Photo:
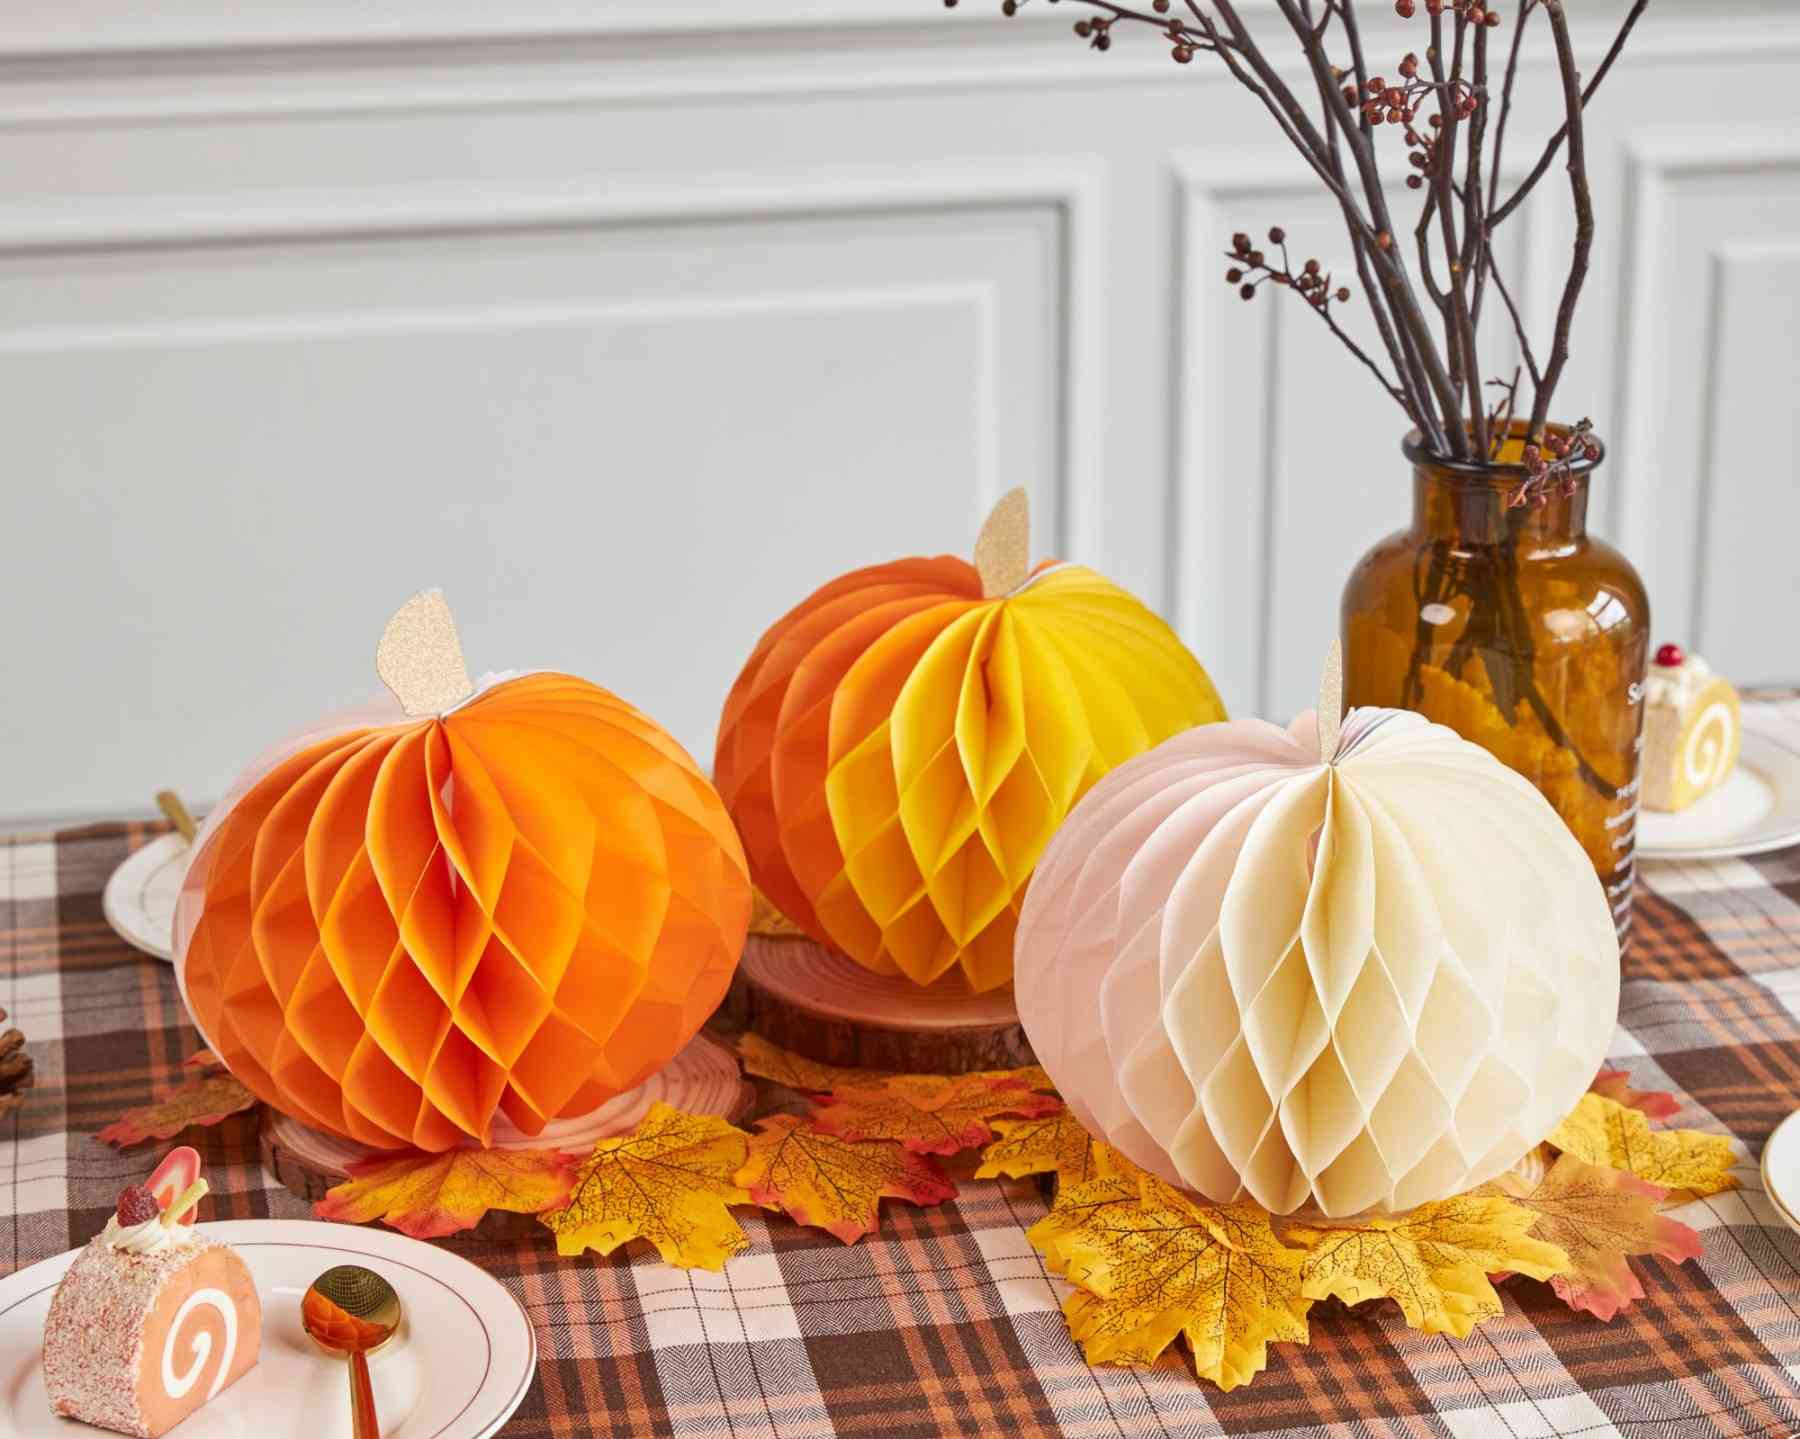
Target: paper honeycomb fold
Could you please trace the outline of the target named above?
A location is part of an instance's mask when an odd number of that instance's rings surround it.
[[[221,814],[208,819],[177,910],[177,967],[188,1009],[211,1047],[259,1097],[299,1120],[379,1148],[488,1144],[498,1114],[528,1134],[555,1117],[584,1113],[655,1074],[693,1035],[722,998],[740,953],[752,901],[745,860],[721,799],[675,740],[637,710],[583,679],[542,673],[499,681],[445,715],[317,731],[242,781]]]
[[[1290,730],[1249,720],[1193,730],[1116,769],[1085,798],[1051,844],[1027,895],[1016,939],[1017,1007],[1037,1055],[1082,1123],[1141,1165],[1218,1203],[1249,1198],[1275,1214],[1306,1208],[1332,1217],[1404,1209],[1461,1192],[1507,1169],[1550,1132],[1590,1084],[1613,1034],[1619,994],[1619,951],[1606,898],[1578,843],[1533,786],[1451,731],[1404,711],[1357,710],[1348,715],[1332,763],[1320,763],[1316,719],[1306,715]]]
[[[1050,838],[1078,799],[1110,768],[1188,727],[1225,717],[1206,672],[1165,624],[1134,598],[1086,567],[1042,567],[1016,591],[986,598],[976,568],[957,558],[910,559],[858,571],[826,585],[777,622],[760,641],[728,697],[720,727],[714,775],[740,829],[757,885],[801,929],[871,969],[928,984],[956,968],[976,991],[1000,987],[1012,977],[1013,932],[1025,887]]]

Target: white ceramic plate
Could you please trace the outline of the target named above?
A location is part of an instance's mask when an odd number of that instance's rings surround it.
[[[137,949],[166,961],[172,959],[172,927],[177,897],[189,864],[190,843],[178,833],[169,833],[133,852],[109,877],[102,895],[103,914],[114,930]]]
[[[520,1405],[536,1373],[534,1329],[517,1303],[498,1281],[454,1254],[389,1231],[305,1221],[241,1220],[202,1225],[202,1232],[232,1245],[245,1261],[257,1286],[264,1314],[261,1362],[172,1432],[183,1439],[352,1439],[346,1365],[319,1352],[302,1332],[299,1302],[317,1275],[336,1264],[360,1263],[384,1276],[400,1295],[406,1316],[402,1333],[369,1361],[383,1439],[483,1439],[496,1433]],[[45,1394],[41,1360],[42,1330],[56,1284],[80,1251],[72,1251],[0,1280],[0,1433],[19,1439],[69,1439],[102,1432],[54,1416]]]
[[[1740,760],[1735,770],[1719,788],[1682,811],[1671,814],[1641,811],[1638,818],[1637,855],[1642,860],[1706,860],[1758,854],[1800,843],[1800,756],[1780,737],[1757,729],[1754,708],[1745,708]]]
[[[1764,1185],[1772,1206],[1788,1225],[1800,1232],[1800,1220],[1795,1217],[1800,1211],[1800,1114],[1795,1114],[1782,1121],[1771,1135],[1764,1148],[1760,1165]]]

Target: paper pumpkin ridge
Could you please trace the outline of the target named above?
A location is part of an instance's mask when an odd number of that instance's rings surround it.
[[[1357,709],[1346,716],[1332,759],[1322,762],[1319,718],[1306,714],[1286,730],[1254,719],[1194,729],[1115,769],[1077,805],[1042,857],[1016,931],[1016,994],[1022,1022],[1039,1059],[1082,1124],[1149,1172],[1221,1204],[1248,1198],[1275,1215],[1307,1208],[1329,1217],[1408,1209],[1464,1191],[1506,1169],[1549,1133],[1585,1091],[1613,1035],[1619,988],[1619,951],[1604,893],[1565,826],[1533,787],[1477,747],[1407,711]]]
[[[256,1096],[302,1122],[376,1148],[486,1146],[498,1115],[529,1135],[638,1086],[682,1048],[724,996],[749,922],[750,888],[742,847],[717,792],[674,738],[625,701],[579,677],[539,671],[497,680],[439,710],[450,689],[412,690],[409,659],[402,702],[425,702],[426,713],[396,716],[391,708],[316,727],[259,760],[206,822],[176,909],[176,968],[185,1003],[209,1045]],[[403,635],[426,640],[412,656],[461,657],[442,599],[427,592],[395,617]]]
[[[753,926],[722,1012],[730,1023],[807,1060],[843,1068],[940,1075],[1022,1067],[1035,1062],[1008,987],[975,992],[954,969],[928,986],[918,986],[901,974],[878,974],[804,937],[759,934]]]
[[[451,611],[441,589],[430,589],[414,595],[390,618],[376,650],[376,671],[409,716],[441,714],[474,694]]]
[[[1071,564],[1028,565],[1028,506],[1022,491],[1002,499],[977,545],[977,564],[952,556],[903,559],[854,571],[820,587],[767,629],[733,685],[721,717],[713,774],[744,840],[755,882],[782,913],[817,942],[879,973],[900,973],[922,986],[957,968],[976,991],[997,988],[1011,978],[1013,929],[1031,871],[1070,806],[1109,768],[1189,726],[1225,716],[1206,672],[1161,618],[1091,569]]]

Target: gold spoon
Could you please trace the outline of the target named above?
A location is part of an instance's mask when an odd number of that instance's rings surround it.
[[[171,790],[164,790],[157,793],[156,802],[177,831],[192,844],[197,832],[197,823],[177,794]]]
[[[302,1303],[303,1327],[317,1345],[329,1352],[349,1359],[354,1439],[380,1439],[367,1358],[393,1338],[400,1326],[403,1306],[389,1282],[367,1268],[344,1264],[325,1271],[313,1282]]]

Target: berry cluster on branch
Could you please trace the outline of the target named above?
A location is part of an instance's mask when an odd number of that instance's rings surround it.
[[[1547,421],[1568,360],[1570,330],[1591,260],[1594,227],[1583,123],[1586,108],[1650,2],[1634,0],[1608,52],[1584,86],[1569,32],[1565,0],[1518,0],[1504,72],[1491,85],[1489,38],[1507,24],[1504,12],[1483,0],[1391,0],[1398,17],[1428,26],[1427,43],[1399,58],[1395,79],[1370,70],[1355,0],[1274,0],[1275,9],[1298,45],[1316,96],[1310,102],[1270,59],[1232,0],[1147,0],[1147,9],[1111,0],[1045,0],[1084,8],[1073,30],[1090,48],[1108,52],[1120,24],[1155,33],[1178,65],[1209,53],[1260,103],[1338,205],[1386,362],[1378,363],[1335,323],[1330,308],[1350,298],[1314,261],[1293,272],[1284,247],[1278,268],[1243,235],[1235,236],[1227,278],[1247,300],[1269,283],[1303,296],[1409,416],[1430,448],[1449,458],[1495,460],[1512,432],[1520,381],[1482,380],[1476,339],[1489,291],[1499,295],[1511,321],[1532,396],[1525,434],[1551,475],[1559,462]],[[1562,156],[1575,218],[1573,246],[1549,348],[1541,364],[1496,258],[1493,236]],[[1499,176],[1527,24],[1541,13],[1550,33],[1561,88],[1562,122],[1525,178],[1502,199]],[[1417,270],[1400,245],[1377,154],[1378,131],[1402,126],[1408,154],[1407,186],[1422,198],[1415,227]],[[1518,503],[1532,503],[1546,482],[1528,473]],[[1506,391],[1504,407],[1483,405],[1489,386]],[[1002,13],[1016,16],[1029,0],[1001,0]],[[1570,435],[1585,454],[1586,428]]]

